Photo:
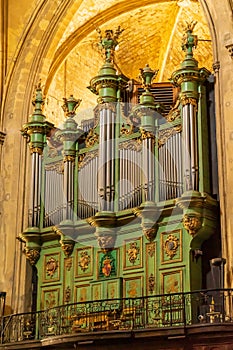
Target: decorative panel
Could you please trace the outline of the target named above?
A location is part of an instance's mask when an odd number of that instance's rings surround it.
[[[140,237],[140,238],[133,240],[132,239],[124,241],[124,262],[123,269],[126,270],[138,268],[141,268],[142,266],[142,237]]]
[[[154,242],[150,243],[146,243],[146,291],[147,295],[149,295],[155,293],[156,287],[156,243]]]
[[[90,290],[90,285],[88,284],[79,285],[81,284],[75,286],[74,295],[74,302],[85,302],[91,299]]]
[[[97,282],[99,283],[94,283],[92,286],[92,300],[100,300],[102,297],[102,288],[103,286],[101,282]]]
[[[123,296],[127,298],[130,297],[130,298],[139,297],[143,295],[143,289],[142,276],[136,276],[138,277],[133,277],[125,278],[123,282]]]
[[[160,248],[161,254],[161,262],[162,264],[178,262],[182,261],[182,231],[180,230],[173,230],[175,231],[161,233],[161,250]]]
[[[104,278],[113,277],[117,276],[118,256],[118,250],[116,249],[113,250],[106,253],[99,251],[97,257],[97,278]]]
[[[51,308],[59,305],[60,295],[60,288],[51,288],[49,289],[42,289],[41,307],[42,310],[45,309]]]
[[[60,253],[56,253],[52,254],[45,254],[44,258],[43,271],[43,281],[44,283],[51,282],[59,281],[60,279]]]
[[[87,247],[83,248],[80,248],[76,250],[75,271],[75,277],[82,277],[91,276],[93,273],[93,248],[91,247]]]
[[[122,279],[120,278],[116,279],[113,279],[105,282],[106,284],[106,289],[107,293],[106,298],[109,299],[114,299],[121,298],[122,296]]]
[[[162,294],[177,293],[183,292],[183,291],[182,270],[177,270],[173,271],[170,271],[162,272]]]

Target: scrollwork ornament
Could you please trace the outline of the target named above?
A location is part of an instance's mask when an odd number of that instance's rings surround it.
[[[173,235],[171,234],[170,234],[164,243],[164,248],[166,255],[170,257],[171,260],[176,254],[179,246],[179,239]]]
[[[82,253],[81,251],[81,256],[79,260],[79,263],[78,264],[83,272],[85,272],[88,268],[89,264],[91,260],[90,256],[89,256],[87,251],[83,251]]]
[[[137,246],[137,242],[134,242],[130,243],[130,246],[128,250],[127,249],[128,259],[130,262],[130,263],[134,264],[136,261],[140,252],[139,246],[138,248]]]
[[[39,249],[35,249],[26,247],[24,252],[25,252],[26,257],[29,261],[32,266],[34,266],[36,264],[40,257],[40,251]]]
[[[191,236],[195,236],[197,232],[201,227],[202,225],[200,217],[195,214],[185,214],[183,217],[183,225],[184,227],[188,232]]]
[[[149,131],[144,130],[146,129],[140,128],[141,136],[142,140],[150,138],[154,139],[155,137],[153,133]]]
[[[85,140],[85,144],[87,148],[89,148],[93,146],[94,146],[94,144],[98,142],[99,138],[99,135],[98,134],[94,132],[93,128],[92,127],[89,131],[89,132]]]
[[[51,257],[46,263],[46,269],[47,275],[50,275],[48,276],[53,277],[54,274],[58,267],[58,262],[55,258]]]
[[[153,274],[151,273],[148,279],[148,289],[151,294],[154,292],[155,286],[155,278]]]

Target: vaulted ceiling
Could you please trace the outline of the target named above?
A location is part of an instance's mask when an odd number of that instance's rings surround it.
[[[173,71],[179,68],[180,64],[184,57],[184,53],[181,48],[181,43],[185,25],[187,21],[196,20],[197,24],[194,31],[198,36],[199,42],[194,54],[199,63],[199,67],[205,67],[212,71],[212,44],[208,26],[199,2],[195,0],[148,0],[140,1],[94,0],[84,0],[77,9],[64,31],[50,66],[49,74],[50,78],[46,87],[47,93],[46,114],[49,120],[58,124],[63,120],[64,116],[61,107],[63,97],[72,94],[77,98],[81,98],[82,102],[79,108],[78,115],[79,120],[90,118],[92,113],[91,111],[96,104],[96,97],[87,89],[90,79],[97,74],[103,61],[101,54],[98,50],[97,46],[99,38],[96,30],[99,26],[103,34],[105,29],[115,29],[119,26],[124,29],[119,38],[119,46],[115,58],[117,69],[129,78],[138,80],[139,70],[148,63],[152,69],[160,69],[155,82],[168,81]]]

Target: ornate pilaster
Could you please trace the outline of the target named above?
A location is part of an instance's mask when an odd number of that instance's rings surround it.
[[[32,102],[35,108],[33,113],[30,118],[28,123],[24,124],[21,131],[23,136],[27,138],[29,142],[29,145],[32,156],[31,198],[30,206],[29,211],[29,227],[39,227],[40,223],[41,207],[41,179],[42,155],[44,146],[46,141],[46,137],[50,132],[54,125],[48,122],[43,114],[42,109],[44,103],[44,99],[42,95],[42,90],[40,82],[36,87],[35,97]]]
[[[63,151],[64,173],[64,182],[63,187],[64,193],[63,216],[63,223],[67,221],[73,221],[74,209],[74,173],[76,154],[76,144],[79,138],[82,133],[82,130],[78,129],[78,126],[76,122],[73,118],[75,117],[75,112],[82,100],[78,99],[75,99],[72,94],[68,99],[64,98],[64,104],[62,107],[65,113],[66,119],[63,125],[62,129],[56,132],[57,139],[63,143]]]

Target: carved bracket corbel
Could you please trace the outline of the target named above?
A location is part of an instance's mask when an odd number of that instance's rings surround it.
[[[201,228],[202,224],[201,219],[199,215],[195,213],[187,213],[189,214],[184,214],[182,220],[184,228],[186,229],[191,236],[195,236],[200,228]]]
[[[26,247],[24,251],[25,254],[27,259],[33,267],[36,264],[40,257],[40,248],[34,248]]]
[[[144,235],[149,242],[151,242],[155,239],[157,232],[157,228],[158,228],[157,224],[158,210],[154,202],[150,202],[148,201],[149,202],[142,203],[140,207],[133,209],[133,211],[134,215],[141,218],[141,223],[142,231]]]
[[[68,257],[72,254],[75,242],[71,240],[60,240],[60,244],[63,251],[66,257]]]

